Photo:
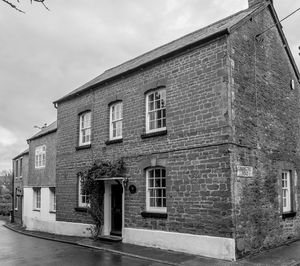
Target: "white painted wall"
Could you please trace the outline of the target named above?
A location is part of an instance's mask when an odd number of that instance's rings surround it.
[[[161,231],[149,230],[130,228],[124,228],[123,238],[123,242],[145,246],[154,247],[171,250],[189,253],[203,256],[227,260],[235,260],[235,243],[234,239],[228,238],[213,237],[209,236],[188,234]]]
[[[53,232],[54,223],[56,220],[56,214],[50,211],[50,192],[49,187],[41,187],[41,207],[39,211],[35,210],[33,204],[34,200],[33,195],[33,187],[24,187],[24,224],[28,230],[36,230],[48,232]]]
[[[91,236],[90,232],[88,229],[90,226],[90,224],[76,223],[56,221],[56,213],[50,213],[50,192],[49,187],[41,187],[41,207],[40,211],[35,211],[33,207],[34,200],[33,197],[33,187],[24,187],[24,195],[23,222],[27,230],[40,231],[57,234],[88,237]]]

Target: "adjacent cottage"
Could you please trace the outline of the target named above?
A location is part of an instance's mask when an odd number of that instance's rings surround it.
[[[24,196],[23,189],[23,184],[26,184],[28,179],[28,169],[29,151],[27,148],[26,150],[22,152],[14,158],[13,159],[13,179],[14,177],[13,185],[14,183],[13,189],[13,193],[14,197],[13,202],[13,218],[14,222],[19,224],[22,225],[24,220],[23,205],[24,201],[23,194]]]
[[[24,198],[24,218],[23,222],[28,230],[38,230],[52,233],[56,232],[55,226],[56,214],[55,215],[56,209],[56,137],[57,123],[55,122],[48,126],[44,126],[41,130],[27,141],[29,145],[29,166],[27,182],[23,182]]]

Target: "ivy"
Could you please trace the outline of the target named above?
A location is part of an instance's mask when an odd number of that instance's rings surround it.
[[[90,205],[88,208],[88,212],[91,216],[93,220],[94,224],[89,228],[93,237],[96,239],[102,231],[104,220],[104,211],[103,213],[104,205],[104,181],[100,178],[107,178],[120,177],[124,176],[125,170],[125,165],[123,159],[118,160],[113,162],[108,160],[102,160],[94,162],[92,166],[84,171],[78,172],[77,176],[81,178],[81,182],[82,194],[90,195]]]

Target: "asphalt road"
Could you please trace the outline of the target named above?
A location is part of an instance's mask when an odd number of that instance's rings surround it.
[[[12,231],[2,226],[4,222],[0,220],[0,266],[16,266],[20,265],[25,266],[49,265],[66,266],[70,265],[75,266],[79,265],[86,266],[95,265],[108,266],[117,266],[121,265],[132,266],[165,266],[165,264],[154,263],[154,262],[129,257],[102,251],[95,250],[58,242],[50,241],[33,237],[23,235]]]

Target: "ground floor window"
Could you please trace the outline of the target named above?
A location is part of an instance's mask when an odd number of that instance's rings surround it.
[[[151,168],[146,171],[146,179],[147,177],[146,186],[146,201],[147,211],[154,212],[165,212],[167,211],[166,206],[166,171],[164,168],[160,168],[156,167],[157,168]]]
[[[18,198],[20,198],[16,195],[18,195],[18,188],[16,188],[15,191],[15,210],[18,210]]]
[[[56,212],[56,194],[55,187],[51,187],[53,188],[49,188],[50,196],[50,211],[54,212],[55,210]]]
[[[292,201],[291,178],[291,171],[283,171],[282,174],[282,199],[283,213],[290,212],[292,211]]]
[[[83,207],[85,208],[90,206],[90,196],[86,194],[84,194],[82,193],[82,189],[81,178],[79,178],[78,183],[78,205],[79,207]]]
[[[41,188],[34,188],[33,191],[33,205],[34,209],[39,210],[41,207]]]

